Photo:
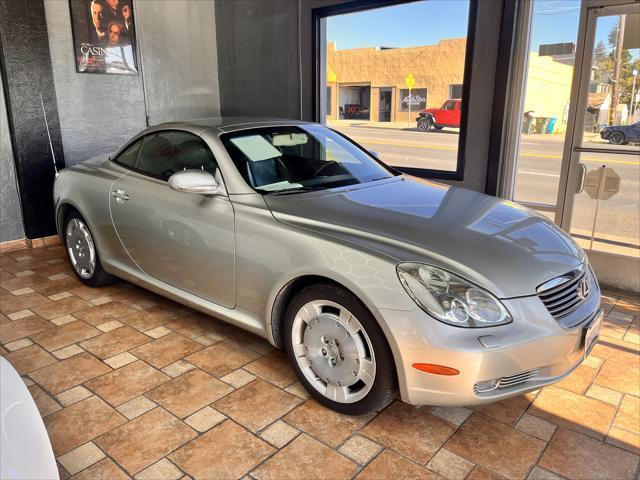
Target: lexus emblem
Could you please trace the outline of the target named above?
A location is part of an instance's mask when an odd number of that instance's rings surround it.
[[[578,299],[583,300],[588,296],[589,292],[589,286],[587,280],[588,279],[584,279],[579,282],[576,291]]]

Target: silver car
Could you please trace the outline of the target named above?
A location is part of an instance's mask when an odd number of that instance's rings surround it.
[[[56,221],[75,273],[85,285],[101,286],[119,277],[264,337],[278,348],[284,348],[300,381],[318,401],[340,412],[357,415],[384,407],[398,389],[403,400],[412,404],[469,405],[497,401],[561,380],[583,361],[598,337],[602,317],[599,286],[582,250],[549,220],[519,205],[478,193],[407,176],[386,165],[350,139],[322,125],[295,121],[224,118],[162,124],[142,131],[111,157],[97,157],[62,171],[54,185]]]

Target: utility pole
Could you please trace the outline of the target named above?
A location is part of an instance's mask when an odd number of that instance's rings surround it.
[[[632,72],[633,78],[631,95],[629,109],[629,117],[633,119],[634,111],[634,104],[635,98],[636,92],[635,94],[636,79],[638,75],[638,70],[633,68]]]
[[[620,75],[622,55],[624,35],[626,15],[620,15],[619,18],[614,65],[614,82],[612,94],[611,104],[609,112],[609,125],[613,125],[616,120],[617,107],[619,103],[620,89]]]

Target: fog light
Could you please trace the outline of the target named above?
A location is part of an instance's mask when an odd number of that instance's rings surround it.
[[[494,380],[490,380],[477,383],[474,387],[474,391],[477,393],[483,393],[492,391],[496,389],[498,385],[498,379],[492,379]]]
[[[430,373],[438,375],[452,376],[457,375],[460,373],[457,369],[445,366],[425,363],[415,363],[411,366],[416,369],[423,372]]]

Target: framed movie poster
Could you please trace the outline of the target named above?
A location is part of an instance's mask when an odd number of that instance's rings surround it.
[[[132,0],[69,0],[70,6],[76,69],[80,73],[137,74],[136,42]]]

